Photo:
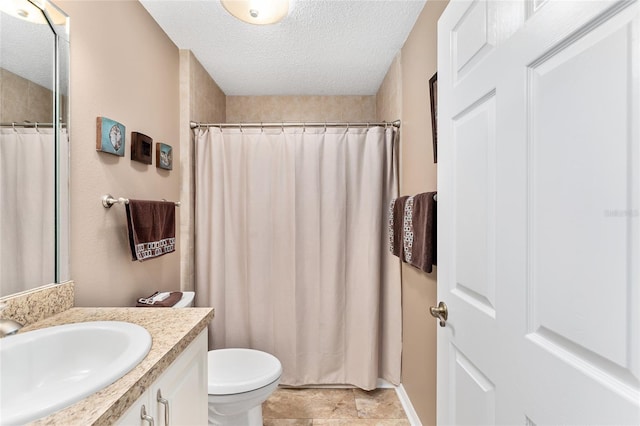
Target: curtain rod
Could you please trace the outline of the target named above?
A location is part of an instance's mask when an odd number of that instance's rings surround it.
[[[228,128],[232,127],[245,128],[271,128],[294,127],[348,127],[387,127],[392,126],[399,129],[401,123],[400,119],[392,122],[360,122],[352,123],[322,122],[318,122],[306,123],[302,122],[298,123],[289,122],[277,123],[202,123],[190,122],[190,128],[193,129],[204,127],[211,127]]]
[[[15,128],[36,128],[40,127],[44,128],[48,128],[55,127],[53,123],[28,122],[21,123],[15,122],[11,122],[9,123],[0,123],[0,127]],[[61,127],[65,127],[64,123]]]

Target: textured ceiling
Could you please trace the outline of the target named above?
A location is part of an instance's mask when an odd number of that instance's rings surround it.
[[[376,93],[393,59],[403,45],[424,5],[425,0],[296,0],[288,17],[275,25],[259,26],[241,22],[229,15],[218,0],[141,0],[142,4],[179,48],[191,50],[224,92],[229,95],[372,95]]]
[[[53,70],[54,58],[53,54],[54,36],[49,26],[29,22],[16,18],[5,13],[0,13],[0,67],[51,90],[53,86]]]

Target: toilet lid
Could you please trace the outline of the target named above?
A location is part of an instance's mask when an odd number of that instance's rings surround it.
[[[208,351],[208,395],[227,395],[252,391],[268,385],[279,379],[282,372],[281,362],[274,356],[265,352],[249,349],[232,348]]]

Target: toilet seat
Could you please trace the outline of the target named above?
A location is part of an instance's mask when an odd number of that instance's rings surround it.
[[[248,392],[264,387],[278,380],[282,372],[282,367],[280,361],[272,355],[258,350],[235,348],[213,350],[208,352],[208,395],[227,395]]]

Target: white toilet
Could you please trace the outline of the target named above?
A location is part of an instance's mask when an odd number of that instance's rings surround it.
[[[208,351],[208,421],[210,425],[231,426],[262,426],[262,404],[277,388],[282,371],[281,362],[274,356],[265,352],[249,349],[232,348]],[[183,298],[173,307],[180,308],[193,306],[195,292],[183,292]]]

